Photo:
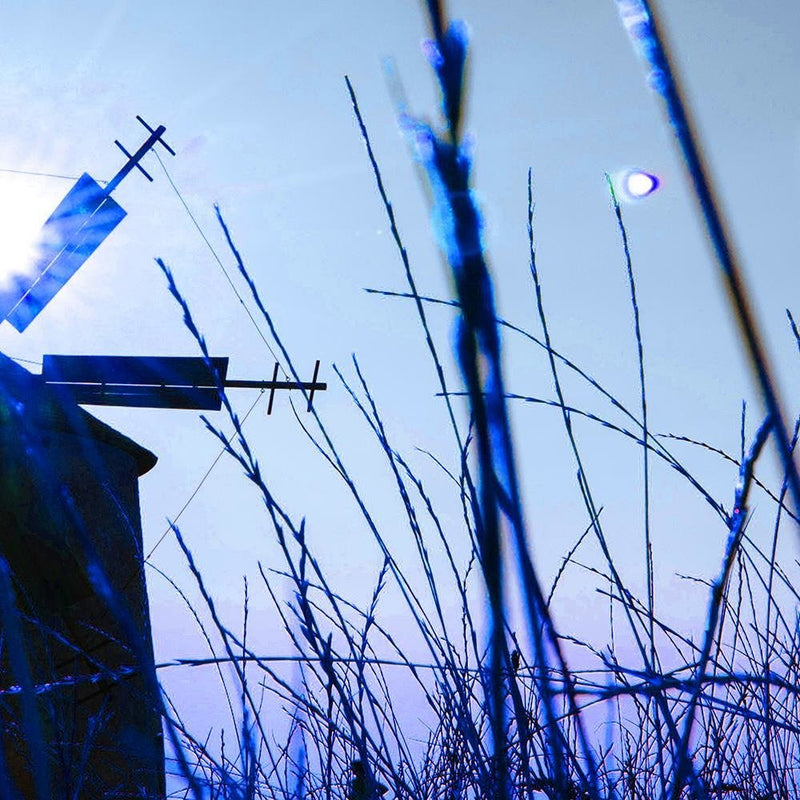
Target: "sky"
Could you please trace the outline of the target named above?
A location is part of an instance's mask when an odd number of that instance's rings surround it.
[[[355,353],[394,444],[441,498],[446,522],[458,530],[459,511],[445,476],[423,449],[454,469],[457,457],[417,317],[410,302],[367,294],[365,288],[404,291],[407,287],[346,91],[345,74],[355,89],[421,293],[447,299],[452,290],[433,236],[425,187],[398,125],[385,65],[391,59],[413,114],[436,121],[439,100],[420,46],[427,34],[422,4],[397,0],[288,3],[176,1],[168,2],[0,2],[0,257],[8,270],[71,184],[69,180],[24,172],[108,180],[125,161],[114,140],[134,151],[147,135],[134,116],[166,126],[165,138],[178,155],[159,154],[177,191],[152,153],[143,163],[155,182],[132,173],[113,195],[129,215],[24,334],[0,324],[0,349],[35,371],[43,354],[194,355],[198,352],[154,258],[169,264],[214,355],[230,357],[229,378],[269,379],[275,362],[242,305],[254,310],[214,217],[217,203],[302,376],[309,378],[316,359],[329,388],[314,401],[400,559],[413,566],[412,541],[399,519],[396,491],[376,443],[333,370],[334,363],[353,382]],[[638,365],[624,258],[604,176],[637,166],[660,176],[659,192],[624,209],[639,294],[651,430],[697,438],[737,455],[742,399],[748,401],[750,432],[762,413],[672,138],[610,0],[506,0],[497,3],[463,0],[448,7],[472,32],[466,131],[474,143],[474,183],[485,217],[485,237],[501,317],[539,335],[526,232],[527,170],[533,170],[536,252],[554,345],[634,409],[638,402]],[[780,380],[788,413],[795,416],[800,388],[796,347],[784,314],[796,301],[800,184],[799,5],[789,0],[661,0],[663,19]],[[220,608],[235,628],[242,614],[242,575],[248,575],[256,641],[266,652],[289,653],[258,580],[258,566],[282,568],[259,498],[229,459],[222,458],[193,497],[220,450],[195,412],[141,409],[92,409],[95,414],[154,452],[160,461],[140,482],[145,551],[150,552],[175,516]],[[381,558],[350,498],[299,427],[283,394],[268,417],[262,396],[245,425],[270,486],[289,512],[307,519],[309,541],[336,584],[358,603],[367,603]],[[562,426],[552,408],[517,403],[512,416],[532,552],[546,583],[587,522]],[[661,609],[689,627],[702,625],[702,595],[675,574],[712,575],[722,550],[725,529],[675,475],[653,465],[653,537]],[[576,423],[591,481],[622,569],[633,587],[643,587],[641,452],[593,423]],[[180,598],[154,570],[148,576],[156,661],[204,654],[202,643]],[[505,360],[508,391],[546,399],[554,395],[546,361],[536,346],[507,333]],[[593,581],[578,569],[568,576],[555,620],[583,632],[605,624]],[[168,689],[196,726],[214,718],[215,680],[175,669],[162,673]],[[736,471],[705,452],[677,442],[673,447],[727,505],[731,503]],[[154,551],[151,561],[196,597],[179,548],[170,535]],[[616,420],[607,404],[577,381],[566,379],[567,398],[575,405]],[[453,312],[431,307],[431,324],[443,354],[452,338]],[[244,415],[259,395],[243,390],[230,394],[235,408]],[[404,609],[390,596],[384,618],[404,626]],[[453,386],[459,380],[449,355],[444,363]],[[774,472],[774,454],[768,453],[763,474]]]

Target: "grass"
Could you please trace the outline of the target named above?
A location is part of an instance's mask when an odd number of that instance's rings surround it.
[[[172,527],[206,608],[195,608],[178,586],[208,645],[209,656],[182,665],[216,665],[233,721],[232,730],[218,742],[193,736],[165,695],[163,712],[182,796],[232,798],[447,798],[588,798],[737,798],[757,800],[798,796],[800,658],[794,565],[781,563],[782,537],[799,522],[787,500],[794,478],[791,458],[799,430],[786,440],[785,476],[773,487],[755,474],[755,464],[777,427],[775,408],[748,441],[743,413],[741,454],[732,455],[703,442],[655,435],[648,424],[645,358],[633,259],[621,208],[609,187],[630,293],[639,382],[639,407],[630,408],[585,369],[555,348],[548,323],[544,281],[536,262],[532,177],[528,175],[529,266],[540,331],[534,334],[498,317],[470,179],[471,160],[461,138],[467,33],[432,0],[428,4],[432,36],[427,52],[441,90],[443,123],[439,129],[405,115],[403,126],[422,166],[455,290],[454,299],[421,297],[353,86],[346,83],[409,289],[400,295],[413,301],[453,434],[453,455],[434,457],[449,479],[452,497],[432,497],[423,478],[396,448],[357,360],[337,375],[372,435],[394,484],[418,561],[414,570],[399,562],[390,545],[399,532],[384,530],[316,408],[304,429],[342,484],[343,501],[354,503],[383,557],[367,605],[356,604],[333,588],[306,535],[305,521],[293,518],[270,489],[238,415],[218,387],[232,435],[207,418],[205,424],[259,495],[284,561],[258,573],[294,653],[295,676],[287,678],[282,662],[253,651],[248,642],[249,585],[245,588],[243,632],[238,633],[220,616],[203,574],[177,525]],[[650,510],[655,462],[666,464],[711,507],[726,538],[715,578],[695,580],[707,595],[703,633],[697,642],[657,612]],[[586,523],[549,584],[538,571],[530,552],[509,419],[509,405],[522,402],[552,407],[560,417],[576,473]],[[617,566],[575,423],[578,418],[602,426],[642,452],[644,592],[639,598]],[[610,642],[587,641],[556,625],[561,581],[573,570],[592,577],[612,620]],[[545,357],[552,380],[552,398],[508,393],[502,365],[501,332],[523,338]],[[676,453],[686,445],[714,453],[739,471],[728,501],[714,496]],[[252,303],[293,380],[301,379],[219,210],[218,219]],[[454,348],[462,389],[451,388],[428,319],[446,308],[458,316]],[[410,658],[407,631],[391,630],[381,620],[381,601],[389,591],[399,594],[425,659]],[[608,406],[606,416],[569,405],[564,377],[568,372]],[[428,711],[424,742],[408,728],[402,712],[412,690]],[[203,336],[167,265],[158,261],[203,356],[210,359]],[[13,596],[0,580],[0,610],[15,655]],[[750,509],[754,492],[771,505],[770,530],[755,530]],[[439,510],[454,498],[462,511],[458,527]],[[285,710],[279,725],[263,711],[268,697]],[[32,741],[39,737],[33,712],[23,714]],[[470,418],[462,421],[456,395],[466,395]],[[24,701],[32,690],[17,658]],[[281,602],[287,584],[293,599]]]
[[[419,559],[419,570],[401,568],[319,417],[317,443],[360,508],[384,556],[369,606],[360,609],[332,589],[307,543],[303,523],[294,523],[268,490],[233,409],[227,406],[235,438],[206,422],[260,492],[286,561],[283,569],[260,573],[300,664],[297,682],[287,681],[269,657],[260,657],[219,620],[188,548],[181,541],[226,652],[218,660],[239,665],[228,695],[241,700],[237,718],[242,727],[235,756],[215,757],[208,746],[190,739],[190,752],[211,795],[258,797],[374,797],[380,785],[401,797],[622,797],[797,797],[797,596],[790,575],[777,560],[779,532],[796,522],[786,504],[787,484],[774,491],[754,476],[753,469],[771,429],[765,422],[739,457],[715,450],[719,458],[736,464],[740,476],[729,505],[714,497],[668,447],[674,440],[647,432],[642,416],[629,409],[583,369],[551,347],[540,276],[531,247],[531,271],[543,332],[540,338],[495,319],[544,350],[553,374],[556,400],[505,395],[506,399],[552,404],[560,412],[579,471],[589,523],[543,596],[542,614],[558,602],[558,584],[568,569],[590,570],[618,617],[610,647],[579,640],[535,617],[531,637],[548,625],[559,645],[542,653],[565,661],[541,665],[531,641],[514,635],[505,616],[513,613],[504,597],[500,665],[498,669],[483,624],[488,598],[483,563],[474,446],[455,426],[461,469],[451,480],[464,508],[462,531],[446,529],[424,484],[393,445],[356,360],[352,366],[353,381],[338,373],[374,436],[393,475]],[[619,574],[592,496],[572,420],[583,413],[567,405],[559,375],[565,369],[577,374],[629,422],[627,426],[589,413],[582,414],[670,466],[710,504],[728,535],[717,578],[702,582],[708,594],[706,631],[699,644],[652,613],[652,597],[637,598]],[[410,661],[396,635],[380,623],[379,602],[390,581],[399,588],[429,657],[423,664]],[[392,691],[391,671],[404,666],[430,711],[431,725],[424,748],[411,740],[394,711],[408,701]],[[258,726],[260,700],[249,693],[244,663],[256,668],[259,680],[285,703],[289,732],[283,745],[276,747],[274,730]],[[774,504],[774,527],[766,545],[749,531],[748,497],[755,487]],[[578,723],[596,719],[598,706],[613,720],[607,741],[592,740]],[[417,296],[409,268],[410,292],[424,325],[427,309],[460,303]],[[600,544],[601,563],[589,566],[579,558],[590,536]],[[441,598],[456,593],[463,612],[455,627],[443,608]],[[594,664],[568,669],[562,650],[590,653]],[[167,269],[169,283],[202,350],[205,345]],[[452,543],[460,537],[470,542],[471,557],[459,565]],[[446,554],[449,571],[436,571],[430,554],[438,547]],[[235,248],[231,249],[267,321],[269,317]],[[276,580],[289,580],[295,600],[283,605]],[[633,642],[638,661],[622,658],[623,639]],[[353,763],[361,764],[363,779],[353,771]],[[622,211],[614,206],[623,235]],[[532,197],[529,232],[533,243]]]
[[[352,495],[384,556],[369,608],[363,611],[335,593],[307,545],[302,524],[293,523],[271,496],[232,409],[233,440],[206,422],[261,492],[287,563],[281,574],[294,588],[294,601],[284,608],[273,585],[276,576],[261,574],[301,665],[299,685],[290,685],[215,619],[230,659],[237,650],[260,669],[291,712],[291,734],[277,753],[269,735],[255,726],[236,760],[216,763],[202,747],[194,751],[211,781],[227,792],[234,770],[247,796],[379,796],[382,786],[398,797],[796,797],[797,709],[795,594],[790,577],[777,561],[779,531],[791,513],[784,502],[791,476],[776,490],[754,479],[753,468],[775,423],[768,417],[739,458],[719,452],[740,470],[729,511],[648,427],[644,353],[632,260],[622,213],[610,186],[627,270],[639,364],[640,408],[631,411],[595,379],[552,347],[534,246],[532,188],[529,174],[530,269],[542,332],[540,338],[498,319],[492,299],[492,282],[480,241],[480,218],[471,193],[469,156],[460,143],[463,68],[467,43],[463,26],[447,23],[439,5],[429,3],[432,37],[428,53],[441,87],[444,127],[438,130],[405,116],[404,127],[425,170],[457,296],[450,302],[420,296],[352,84],[347,85],[408,284],[448,410],[461,471],[450,476],[464,508],[462,538],[471,544],[468,563],[458,565],[451,543],[458,534],[445,528],[423,483],[393,446],[356,360],[350,378],[336,371],[373,433],[394,478],[420,561],[415,578],[398,564],[320,418],[315,416],[317,444]],[[656,458],[670,465],[712,506],[728,535],[717,578],[706,582],[708,601],[704,634],[699,644],[671,627],[654,612],[654,570],[649,533],[650,460]],[[517,400],[554,405],[559,410],[575,461],[588,525],[547,591],[533,565],[523,520],[506,404]],[[636,598],[618,570],[587,475],[573,419],[581,415],[608,427],[643,450],[646,597]],[[616,616],[611,646],[601,647],[557,630],[550,613],[563,572],[578,565],[578,551],[591,536],[599,544],[601,563],[590,567]],[[504,388],[499,331],[502,326],[522,334],[545,351],[553,380],[554,400],[509,395]],[[452,306],[459,312],[455,351],[470,410],[468,433],[462,431],[427,317],[434,304]],[[376,655],[388,648],[408,670],[431,713],[432,725],[423,751],[411,744],[394,711],[399,704],[386,673],[393,663]],[[395,635],[380,624],[376,609],[388,581],[399,588],[430,661],[412,664]],[[578,375],[628,420],[623,425],[567,405],[561,374],[566,369]],[[748,499],[754,485],[769,495],[776,508],[772,541],[766,548],[749,534]],[[528,632],[518,638],[509,627],[513,613],[504,587],[509,579],[518,584]],[[595,719],[599,705],[613,722],[605,742],[588,734],[587,719]],[[225,227],[242,276],[274,337],[274,326]],[[458,626],[447,619],[440,598],[455,591],[463,611]],[[240,672],[245,719],[258,719],[258,709]],[[566,651],[590,653],[595,663],[588,668],[569,668]],[[434,571],[429,551],[436,546],[446,554],[450,574]],[[202,348],[204,343],[166,267],[169,284]],[[631,643],[639,662],[622,661],[616,641]]]

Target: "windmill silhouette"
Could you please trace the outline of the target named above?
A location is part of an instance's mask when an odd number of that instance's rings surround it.
[[[47,691],[35,692],[27,711],[12,699],[0,709],[0,795],[11,780],[23,799],[50,796],[64,765],[82,762],[81,787],[59,786],[65,796],[137,796],[144,786],[148,797],[165,797],[160,695],[155,672],[143,558],[138,479],[156,464],[156,456],[83,410],[84,405],[220,410],[223,391],[233,387],[269,390],[267,413],[271,413],[276,391],[299,389],[305,393],[309,412],[316,392],[328,389],[319,379],[320,361],[316,362],[311,381],[278,380],[279,364],[275,363],[271,380],[228,380],[228,358],[92,355],[44,355],[41,375],[32,374],[0,353],[0,608],[5,645],[0,650],[0,694],[19,686],[48,687]],[[23,332],[127,215],[110,195],[134,168],[153,181],[139,162],[157,145],[176,155],[164,140],[165,126],[153,128],[137,116],[149,135],[133,155],[116,142],[128,160],[105,187],[84,172],[42,226],[35,258],[9,275],[0,293],[0,318]],[[6,643],[9,621],[18,623],[17,652]],[[34,739],[25,734],[30,714],[40,719]],[[102,717],[104,729],[98,733],[96,721]],[[23,647],[28,658],[14,657]]]

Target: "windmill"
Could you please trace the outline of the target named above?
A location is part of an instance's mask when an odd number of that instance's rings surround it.
[[[315,392],[327,389],[327,384],[318,382],[319,360],[310,382],[277,381],[279,365],[275,363],[272,381],[225,380],[228,358],[216,358],[207,363],[201,358],[191,357],[69,356],[45,355],[42,379],[79,404],[217,410],[221,405],[218,389],[237,388],[257,388],[270,391],[267,413],[271,414],[276,390],[302,389],[307,392],[309,412]],[[174,157],[175,151],[164,141],[165,126],[152,127],[138,114],[136,118],[150,134],[133,155],[116,139],[116,144],[127,157],[126,163],[104,187],[87,173],[82,174],[41,228],[32,259],[5,278],[5,286],[0,289],[0,322],[7,320],[20,332],[24,331],[125,217],[127,213],[110,195],[134,168],[152,182],[152,178],[139,162],[158,144]]]
[[[153,467],[157,457],[81,408],[86,405],[219,410],[224,389],[234,388],[269,390],[267,413],[271,413],[276,391],[303,389],[309,412],[316,392],[328,388],[319,378],[319,360],[309,382],[278,380],[279,365],[275,363],[271,381],[228,380],[228,358],[91,355],[44,355],[42,373],[35,376],[0,353],[0,601],[4,637],[17,624],[28,660],[13,657],[13,647],[0,649],[0,694],[10,690],[13,698],[0,709],[0,731],[29,730],[18,722],[33,709],[39,720],[36,738],[0,736],[0,771],[5,770],[23,799],[51,796],[60,764],[84,761],[80,788],[61,787],[65,795],[104,796],[110,788],[135,795],[144,787],[148,797],[164,797],[164,751],[144,572],[137,478]],[[16,267],[0,289],[0,319],[23,333],[127,215],[111,194],[134,168],[153,181],[139,162],[156,145],[175,155],[164,139],[165,126],[153,128],[137,116],[149,135],[133,155],[116,141],[128,161],[105,186],[84,172],[42,226],[34,258]],[[30,700],[27,711],[13,699],[16,686],[50,686]],[[96,743],[96,755],[85,754],[88,740]],[[6,618],[15,602],[22,615]],[[105,728],[98,733],[96,719],[103,717]]]

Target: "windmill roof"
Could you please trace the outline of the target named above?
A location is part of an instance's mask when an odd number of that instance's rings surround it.
[[[45,430],[91,438],[128,453],[134,458],[139,476],[149,471],[157,463],[157,457],[151,452],[120,432],[90,414],[57,389],[44,383],[40,376],[30,372],[4,354],[0,352],[0,425],[8,420],[12,404],[25,415],[26,422]]]

